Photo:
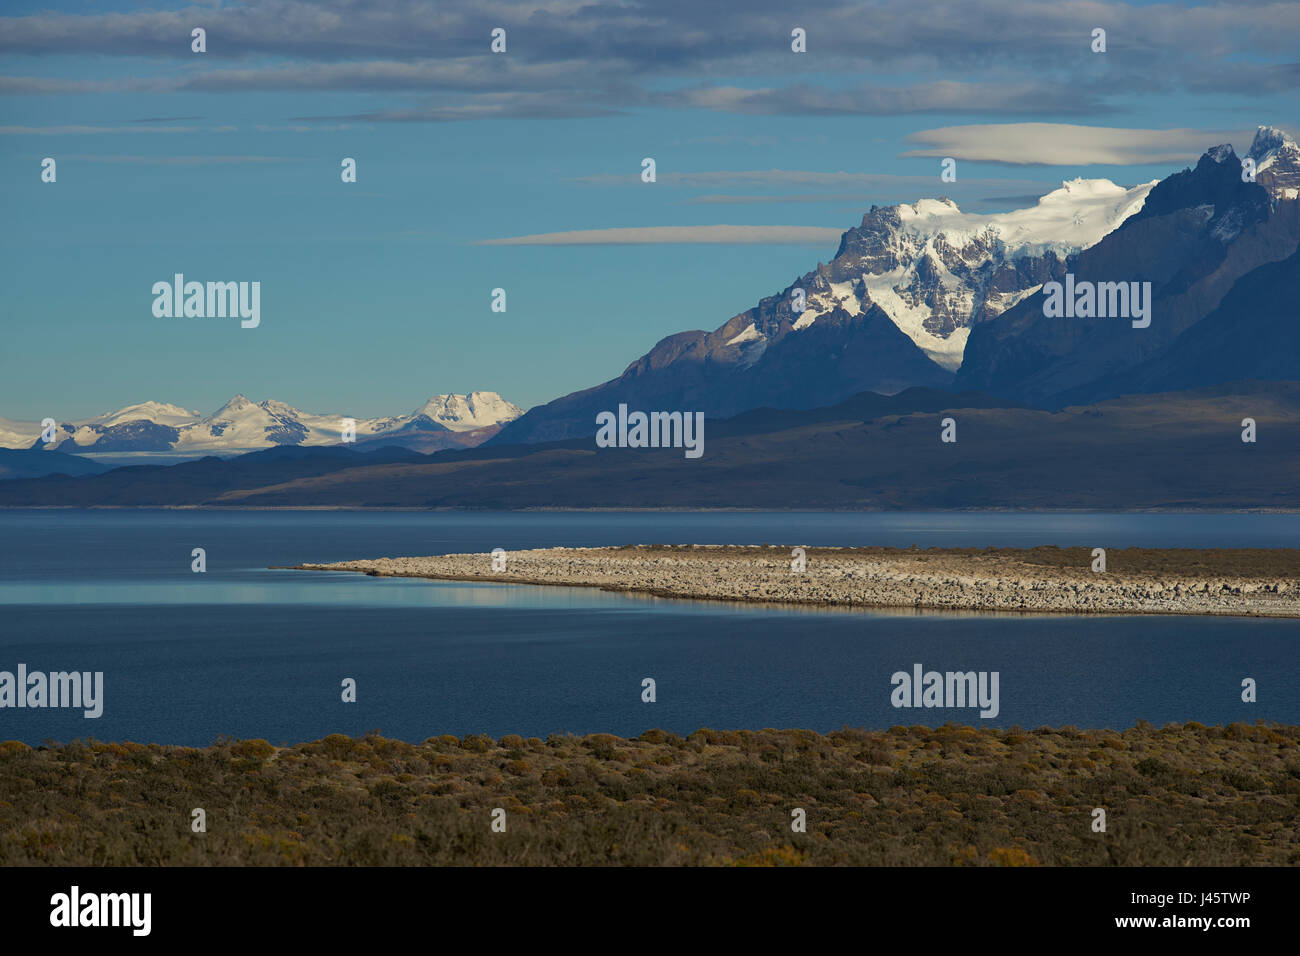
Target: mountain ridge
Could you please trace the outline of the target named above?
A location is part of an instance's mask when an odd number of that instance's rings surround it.
[[[884,510],[967,509],[1300,509],[1293,450],[1300,445],[1300,382],[1246,382],[1154,395],[1135,395],[1048,412],[994,397],[916,388],[892,397],[866,393],[832,407],[808,410],[757,409],[728,420],[707,422],[705,456],[688,460],[674,450],[598,448],[592,435],[561,442],[448,450],[426,455],[398,448],[278,447],[234,458],[120,468],[99,475],[0,481],[0,507],[435,508],[739,508]],[[1258,444],[1241,442],[1242,418],[1258,422]],[[944,418],[954,419],[957,442],[940,441]]]
[[[618,407],[695,411],[722,418],[761,404],[797,410],[831,403],[862,390],[890,394],[915,386],[989,392],[1044,407],[1104,397],[1101,384],[1124,368],[1147,360],[1216,308],[1233,284],[1262,264],[1287,259],[1297,244],[1295,187],[1300,181],[1300,147],[1280,129],[1261,125],[1247,153],[1257,165],[1257,182],[1244,181],[1241,163],[1229,143],[1208,149],[1194,167],[1128,189],[1107,180],[1070,179],[1029,207],[993,215],[965,214],[947,197],[883,207],[873,205],[860,224],[843,232],[835,256],[712,331],[684,331],[663,338],[616,377],[537,406],[502,428],[489,444],[545,442],[580,436],[592,430],[595,414]],[[1042,323],[1042,287],[1072,272],[1096,281],[1155,281],[1161,322],[1146,338],[1116,337],[1115,331],[1069,319]]]
[[[1258,334],[1244,343],[1262,369],[1269,354],[1291,350],[1287,297],[1273,296],[1271,321],[1259,322],[1246,313],[1218,311],[1237,283],[1269,263],[1290,262],[1300,243],[1300,201],[1275,198],[1265,185],[1244,180],[1242,163],[1229,143],[1203,153],[1195,166],[1171,174],[1151,190],[1142,209],[1070,263],[1076,282],[1150,282],[1152,295],[1150,327],[1135,330],[1124,320],[1045,316],[1042,290],[1037,290],[998,317],[977,327],[971,334],[963,364],[955,378],[955,387],[985,391],[1048,408],[1103,400],[1137,386],[1142,376],[1128,373],[1163,353],[1169,362],[1174,341],[1204,320],[1226,327],[1249,324]],[[1192,379],[1166,368],[1165,377],[1186,387],[1213,384],[1219,377]],[[1283,267],[1289,276],[1292,301],[1300,270]],[[1287,379],[1300,379],[1300,365]],[[1243,293],[1232,301],[1245,302],[1250,298]],[[1238,355],[1243,368],[1253,363]],[[1295,170],[1300,174],[1300,149]]]
[[[0,420],[0,447],[51,448],[80,453],[110,453],[121,452],[178,454],[235,453],[280,445],[323,445],[341,442],[346,415],[313,415],[275,398],[256,402],[239,392],[207,417],[169,403],[150,401],[139,403],[89,419],[59,423],[54,443],[41,442],[41,424]],[[406,436],[413,443],[439,447],[475,445],[524,412],[495,392],[477,391],[462,395],[435,395],[409,414],[379,418],[354,418],[356,443],[389,442],[396,436]]]

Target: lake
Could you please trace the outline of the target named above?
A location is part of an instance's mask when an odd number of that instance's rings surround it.
[[[114,511],[0,510],[0,671],[103,671],[104,716],[92,720],[71,709],[0,709],[0,738],[32,742],[81,738],[203,745],[222,735],[295,743],[333,733],[379,732],[415,742],[439,734],[639,733],[647,729],[802,727],[816,730],[938,723],[1125,728],[1139,720],[1217,723],[1262,719],[1300,724],[1300,621],[1148,616],[1093,617],[816,610],[653,599],[584,589],[386,579],[339,573],[268,570],[268,566],[386,556],[638,543],[939,546],[1290,547],[1300,540],[1300,514],[756,513]],[[971,708],[894,708],[890,675],[919,663],[927,670],[999,673],[999,713],[985,721]],[[207,573],[190,571],[192,548],[206,549]],[[1258,702],[1241,702],[1241,680],[1257,680]],[[341,702],[343,679],[356,680],[357,702]],[[656,702],[642,702],[642,680],[655,680]]]

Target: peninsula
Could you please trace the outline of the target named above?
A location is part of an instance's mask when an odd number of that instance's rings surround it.
[[[296,566],[300,570],[354,571],[371,575],[554,586],[583,586],[673,598],[846,607],[1049,613],[1159,614],[1300,617],[1300,549],[1111,549],[1102,556],[1099,549],[1057,547],[964,549],[838,548],[700,545],[639,545],[622,547],[537,549],[508,552],[372,559]]]

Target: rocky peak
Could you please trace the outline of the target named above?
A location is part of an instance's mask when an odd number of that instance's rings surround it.
[[[1300,147],[1297,142],[1280,129],[1270,126],[1259,126],[1247,156],[1256,163],[1256,182],[1268,191],[1273,202],[1295,200],[1300,198]]]
[[[1207,230],[1222,243],[1227,243],[1251,224],[1262,221],[1269,216],[1269,196],[1256,185],[1242,180],[1242,167],[1231,145],[1224,144],[1211,149],[1201,156],[1195,168],[1182,170],[1159,182],[1150,192],[1142,209],[1125,224],[1136,223],[1182,211],[1198,211]]]
[[[1222,144],[1208,149],[1201,159],[1201,162],[1211,162],[1217,164],[1221,164],[1231,159],[1235,158],[1235,153],[1231,144]]]

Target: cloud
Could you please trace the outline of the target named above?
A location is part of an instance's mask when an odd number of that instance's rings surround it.
[[[255,124],[254,129],[259,132],[279,132],[302,133],[337,132],[351,130],[352,126],[348,124],[322,125],[284,124],[279,125],[273,124]]]
[[[229,132],[238,129],[233,126],[203,128],[188,126],[110,126],[66,125],[41,127],[21,126],[0,126],[0,135],[89,135],[122,133],[145,134],[165,134],[211,132]]]
[[[498,246],[513,245],[623,245],[646,244],[822,244],[838,242],[843,233],[843,229],[805,226],[765,226],[710,225],[706,226],[679,226],[633,227],[571,231],[482,240],[473,244]]]
[[[795,20],[808,31],[808,53],[794,55],[788,46],[792,19],[788,0],[750,0],[743,4],[702,4],[695,0],[408,0],[384,5],[340,0],[231,0],[213,9],[164,11],[131,8],[102,13],[41,12],[0,18],[0,55],[50,57],[78,62],[76,77],[0,77],[0,91],[21,94],[93,93],[132,90],[225,92],[282,91],[408,92],[459,97],[459,102],[381,105],[365,117],[382,122],[437,122],[517,116],[551,96],[563,103],[537,116],[603,115],[652,106],[705,109],[756,115],[890,115],[928,112],[1102,115],[1142,94],[1220,94],[1247,98],[1293,90],[1299,78],[1300,20],[1291,4],[1275,2],[1199,2],[1138,4],[1113,0],[990,0],[977,4],[954,4],[947,0],[825,0],[800,11]],[[144,62],[145,69],[93,76],[108,56]],[[1090,53],[1090,30],[1095,23],[1108,28],[1108,53]],[[191,54],[189,32],[199,20],[207,31],[207,54]],[[499,25],[508,31],[508,54],[489,53],[490,30]]]
[[[96,93],[115,92],[131,88],[131,81],[122,81],[66,80],[51,78],[20,76],[0,76],[0,94],[13,95],[39,95]],[[0,24],[4,23],[4,19],[0,19]]]
[[[853,194],[833,194],[805,193],[789,195],[744,195],[710,194],[693,197],[686,201],[690,204],[762,204],[769,203],[776,204],[799,203],[865,203],[883,198],[879,195]]]
[[[740,188],[763,187],[857,188],[874,192],[919,189],[932,190],[937,182],[937,174],[920,176],[839,171],[791,170],[786,169],[679,172],[665,169],[661,165],[657,170],[657,182],[662,185],[704,188]],[[623,174],[592,174],[568,180],[580,184],[605,186],[640,183],[640,170]],[[961,185],[976,185],[998,188],[1023,188],[1031,183],[1023,179],[973,178],[962,181]]]
[[[1019,165],[1117,165],[1181,163],[1195,160],[1208,148],[1226,142],[1235,143],[1242,152],[1253,140],[1253,131],[1181,129],[1160,130],[1115,128],[1049,123],[1014,123],[1006,124],[953,126],[921,131],[907,136],[908,141],[925,145],[900,154],[904,157],[953,157],[959,159]]]
[[[296,158],[247,155],[116,155],[92,154],[60,154],[62,158],[90,163],[107,164],[171,165],[180,166],[263,164],[295,163],[304,161]]]
[[[321,64],[313,63],[240,69],[213,69],[176,78],[171,89],[192,92],[242,92],[338,90],[352,92],[391,91],[505,92],[542,89],[589,90],[598,72],[608,72],[607,80],[616,79],[615,65],[586,62],[580,59],[544,62],[503,61],[486,70],[483,56],[460,56],[440,60],[425,58],[413,61],[368,60]]]
[[[996,84],[945,81],[899,87],[861,85],[846,89],[833,89],[797,84],[777,88],[751,89],[738,87],[702,86],[674,92],[661,98],[667,104],[747,114],[770,115],[888,115],[928,113],[995,112],[1033,114],[1095,114],[1109,109],[1099,96],[1054,82],[1027,81],[1015,84]]]
[[[533,119],[580,118],[612,115],[618,111],[592,104],[590,97],[575,96],[571,97],[562,94],[521,92],[517,93],[487,93],[472,97],[459,97],[452,101],[440,101],[412,108],[384,109],[355,114],[304,116],[292,117],[296,122],[351,122],[396,123],[453,122],[481,119],[504,118]]]

